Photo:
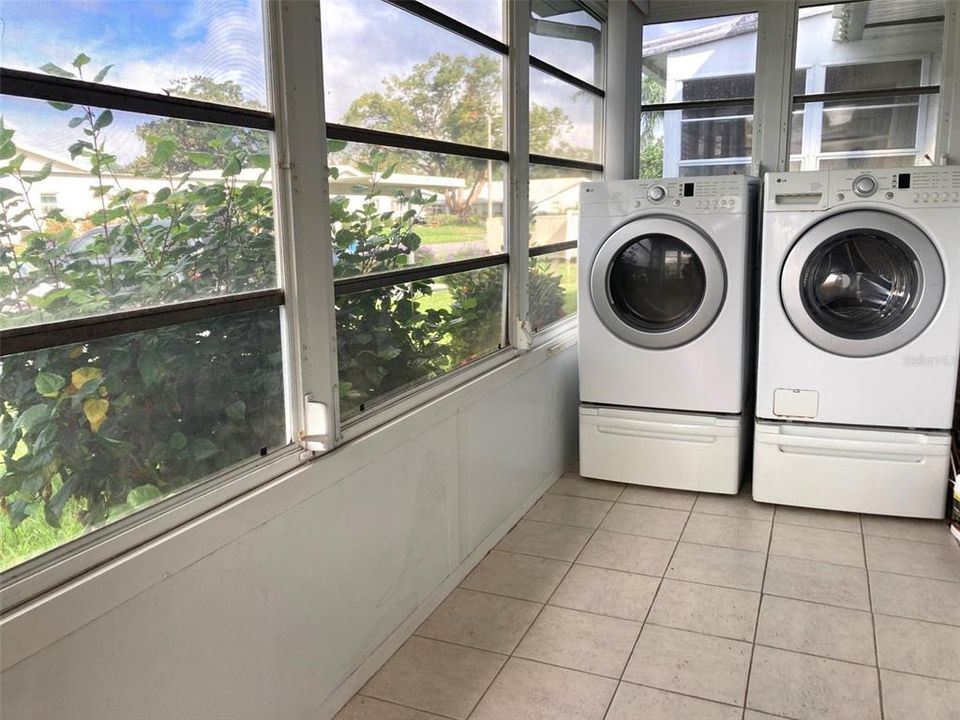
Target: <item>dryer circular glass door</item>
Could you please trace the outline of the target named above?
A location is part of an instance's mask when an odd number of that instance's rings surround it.
[[[923,332],[935,315],[943,296],[944,272],[940,256],[931,240],[917,227],[901,217],[880,211],[856,210],[828,217],[805,232],[788,253],[781,275],[781,296],[786,313],[796,329],[810,342],[834,354],[857,357],[879,355],[902,347]]]
[[[655,349],[675,347],[693,340],[708,328],[719,313],[726,292],[726,280],[722,259],[715,245],[698,229],[677,219],[654,216],[634,220],[616,230],[601,246],[593,262],[590,279],[591,300],[600,319],[609,330],[622,339],[637,346]]]

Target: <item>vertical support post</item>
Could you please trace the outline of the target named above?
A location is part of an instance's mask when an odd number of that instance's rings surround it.
[[[796,35],[798,4],[797,0],[786,0],[775,3],[764,3],[760,6],[758,19],[757,62],[755,81],[755,96],[752,174],[758,175],[763,172],[785,171],[788,167],[793,95],[793,65],[796,47]]]
[[[529,234],[530,217],[529,196],[529,31],[531,7],[529,0],[515,0],[504,4],[509,50],[507,65],[505,128],[510,158],[507,170],[506,215],[506,248],[510,255],[508,279],[507,303],[508,315],[507,332],[510,343],[520,351],[528,350],[532,343],[532,330],[528,321]]]
[[[936,154],[935,160],[938,165],[960,165],[960,90],[958,86],[960,82],[960,2],[948,1],[945,5],[943,58],[940,82],[940,108],[937,127]]]
[[[636,4],[624,0],[608,4],[608,20],[606,24],[606,103],[604,137],[604,178],[610,180],[639,178],[639,145],[641,102],[642,36],[644,16]]]
[[[267,3],[272,37],[272,82],[276,127],[276,176],[277,216],[280,239],[280,264],[286,296],[286,335],[294,406],[297,410],[298,430],[313,437],[326,436],[330,441],[321,443],[323,451],[331,449],[339,435],[338,420],[336,338],[331,240],[319,1],[285,0]],[[311,417],[324,416],[328,427],[307,427],[307,401],[326,405],[326,413],[309,413]]]

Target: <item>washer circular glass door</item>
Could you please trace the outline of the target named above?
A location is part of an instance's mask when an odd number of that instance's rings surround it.
[[[879,211],[857,210],[830,216],[804,233],[789,252],[781,274],[781,294],[785,311],[796,329],[809,341],[825,350],[840,355],[862,357],[882,354],[903,346],[919,335],[934,317],[942,299],[944,287],[944,273],[939,254],[932,242],[918,227],[898,216]]]
[[[695,227],[679,220],[660,216],[650,216],[635,220],[617,229],[601,246],[592,265],[590,278],[591,300],[600,319],[609,330],[622,339],[638,346],[656,349],[675,347],[693,340],[707,329],[719,313],[725,294],[726,279],[722,260],[717,249],[709,239]]]

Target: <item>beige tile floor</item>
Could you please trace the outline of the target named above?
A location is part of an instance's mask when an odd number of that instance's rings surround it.
[[[927,720],[960,718],[960,550],[943,523],[770,506],[753,502],[748,491],[734,497],[625,486],[567,475],[559,480],[342,710],[337,720],[523,719],[692,720],[830,719]]]

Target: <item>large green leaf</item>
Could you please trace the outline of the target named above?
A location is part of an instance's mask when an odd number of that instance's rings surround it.
[[[110,125],[113,121],[113,113],[108,109],[102,111],[94,123],[93,129],[96,131],[104,128]]]
[[[106,77],[108,73],[113,66],[111,63],[110,65],[104,66],[96,75],[92,81],[98,83],[103,81]]]
[[[75,78],[76,76],[72,73],[52,63],[48,62],[38,68],[45,73],[51,75],[68,78]]]
[[[15,425],[18,429],[22,429],[26,431],[32,430],[38,423],[47,421],[50,416],[50,407],[42,402],[29,407],[18,415]]]
[[[67,502],[80,481],[79,475],[72,475],[65,481],[61,487],[44,505],[44,515],[47,522],[51,526],[59,528],[64,507]]]
[[[58,393],[66,384],[66,379],[62,376],[52,373],[41,372],[37,376],[35,383],[36,390],[41,396],[55,397]]]

